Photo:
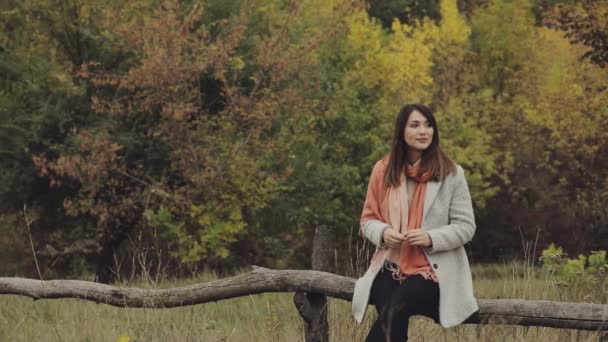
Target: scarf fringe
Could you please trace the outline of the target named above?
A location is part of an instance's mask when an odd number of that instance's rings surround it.
[[[385,266],[387,270],[391,271],[393,279],[394,279],[402,283],[408,276],[401,272],[400,267],[393,263],[387,261]],[[431,280],[437,283],[439,282],[436,273],[431,270],[421,270],[409,276],[416,275],[420,275],[427,280]]]

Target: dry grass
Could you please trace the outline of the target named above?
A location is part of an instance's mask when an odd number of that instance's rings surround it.
[[[162,310],[117,308],[73,299],[37,301],[17,296],[0,296],[0,341],[118,341],[120,337],[129,337],[131,341],[302,341],[303,326],[292,302],[293,294],[263,294],[201,305]],[[607,295],[606,287],[600,288],[591,284],[574,284],[568,287],[558,286],[548,274],[523,263],[514,263],[509,265],[495,265],[477,266],[473,267],[475,292],[478,298],[511,298],[540,299],[583,302],[606,302]],[[464,325],[450,329],[443,329],[427,318],[413,318],[410,331],[410,341],[595,341],[601,336],[597,333],[573,330],[493,325],[489,326]],[[332,341],[362,341],[374,318],[374,311],[371,307],[367,319],[360,325],[356,324],[350,314],[350,303],[339,300],[330,300],[329,316],[331,329],[330,334]],[[175,281],[165,281],[159,286],[168,287],[209,280],[214,275],[206,274],[198,278]],[[139,283],[129,286],[154,286]]]

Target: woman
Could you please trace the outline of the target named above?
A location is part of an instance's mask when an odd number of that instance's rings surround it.
[[[463,245],[471,240],[475,231],[474,215],[469,191],[463,169],[449,158],[440,147],[438,127],[431,110],[424,105],[412,104],[402,108],[398,115],[390,154],[376,163],[372,171],[361,219],[361,233],[377,247],[366,274],[356,282],[352,304],[354,317],[360,323],[364,316],[369,300],[376,306],[378,316],[365,341],[406,341],[407,337],[409,316],[422,315],[432,318],[446,328],[459,324],[479,309],[473,294],[471,274]]]

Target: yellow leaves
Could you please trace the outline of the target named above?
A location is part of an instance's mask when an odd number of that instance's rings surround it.
[[[218,257],[223,259],[227,258],[230,254],[229,250],[227,248],[222,246],[223,247],[218,247],[215,252],[215,253]]]
[[[535,108],[524,108],[523,111],[524,117],[530,122],[536,124],[542,124],[546,119],[547,118],[542,118],[540,114],[539,116],[539,111]]]
[[[349,31],[348,40],[352,49],[356,51],[364,51],[363,48],[370,49],[370,52],[378,52],[381,48],[381,43],[383,36],[381,27],[377,24],[372,22],[369,17],[365,12],[359,11],[347,19],[349,23]]]
[[[573,181],[572,177],[592,179],[598,151],[605,145],[606,139],[604,123],[608,122],[608,114],[605,109],[608,104],[607,90],[608,84],[608,73],[603,69],[581,58],[587,48],[578,44],[571,44],[562,32],[544,27],[538,27],[530,44],[535,48],[530,49],[515,80],[517,83],[515,100],[523,115],[524,121],[514,124],[525,125],[530,134],[537,135],[534,139],[543,142],[539,165],[547,169],[558,169],[565,168],[568,175],[559,179],[559,185],[564,188],[571,187],[579,181]],[[588,171],[587,175],[580,174]]]
[[[502,95],[507,95],[511,92],[510,83],[511,79],[527,58],[529,51],[534,49],[533,43],[534,29],[534,18],[528,0],[496,0],[485,6],[479,8],[475,11],[472,21],[474,35],[472,41],[478,54],[480,65],[480,78],[485,86],[493,87]]]
[[[428,87],[433,84],[430,75],[432,65],[431,60],[431,50],[421,42],[412,38],[411,35],[413,28],[407,25],[403,25],[397,22],[393,24],[394,34],[386,34],[379,23],[371,20],[365,12],[359,11],[348,19],[349,32],[347,39],[349,50],[355,57],[355,63],[354,67],[347,77],[348,81],[370,90],[378,88],[379,94],[385,94],[385,98],[380,100],[386,103],[387,107],[392,107],[407,100],[412,101],[418,101],[429,96]]]
[[[593,113],[601,109],[595,106],[592,100],[596,96],[584,90],[590,86],[595,74],[605,72],[598,67],[593,66],[586,61],[579,61],[583,52],[580,46],[573,45],[564,37],[562,32],[543,27],[537,29],[534,42],[535,48],[524,65],[524,72],[521,79],[526,93],[522,94],[530,103],[524,113],[530,122],[550,129],[555,138],[572,139],[582,138],[593,130]],[[597,80],[595,85],[607,85],[606,81]],[[584,131],[573,127],[587,127]]]
[[[582,95],[580,91],[576,91],[577,73],[576,66],[578,63],[576,54],[573,48],[568,41],[564,38],[562,33],[548,28],[538,28],[535,40],[535,44],[536,48],[533,52],[533,63],[537,64],[536,75],[540,82],[539,87],[541,92],[555,99],[565,96],[578,96]]]
[[[432,73],[434,54],[443,54],[449,44],[463,44],[467,42],[471,31],[464,18],[459,15],[455,0],[445,0],[441,2],[442,21],[439,27],[431,20],[426,18],[416,23],[416,27],[404,24],[395,19],[391,27],[392,33],[385,33],[379,23],[370,19],[364,11],[355,12],[347,21],[349,29],[347,40],[350,50],[354,56],[354,67],[346,79],[353,84],[368,90],[381,96],[379,100],[380,110],[398,107],[405,102],[426,102],[430,99],[434,84]]]
[[[439,28],[441,35],[441,39],[448,42],[462,43],[467,42],[471,33],[471,29],[463,17],[459,15],[456,0],[442,0],[440,4],[441,20]]]
[[[116,342],[130,342],[132,341],[130,337],[131,336],[126,335],[122,335],[117,338]]]
[[[201,226],[206,226],[211,224],[212,222],[212,218],[210,214],[206,213],[207,214],[203,214],[197,217],[197,223]]]
[[[242,215],[241,210],[239,207],[235,206],[230,210],[229,215],[229,219],[233,221],[237,222],[242,220]]]
[[[432,19],[426,17],[422,20],[417,22],[417,29],[415,30],[407,29],[402,31],[404,34],[413,36],[412,38],[428,46],[433,49],[437,49],[439,43],[441,39],[441,33],[439,28]],[[400,29],[404,29],[408,26],[397,25]],[[393,30],[396,30],[396,25],[393,25]],[[412,31],[410,35],[408,31]]]
[[[242,57],[238,56],[234,56],[229,59],[229,68],[234,71],[240,71],[244,69],[246,65],[246,64]]]

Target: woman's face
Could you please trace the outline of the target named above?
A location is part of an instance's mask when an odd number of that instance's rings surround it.
[[[404,139],[409,148],[419,151],[423,151],[431,145],[434,133],[434,129],[429,121],[423,114],[416,110],[414,110],[409,116],[404,132]]]

